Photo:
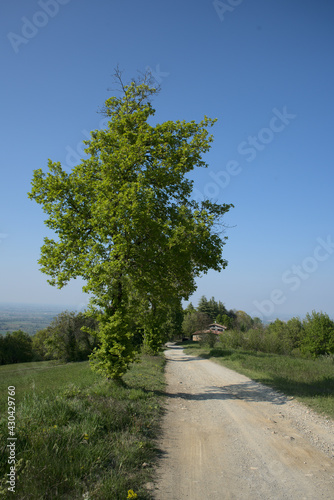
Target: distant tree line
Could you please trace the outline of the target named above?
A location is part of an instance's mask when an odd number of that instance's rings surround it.
[[[95,319],[88,318],[82,313],[78,313],[65,311],[61,313],[52,320],[49,326],[39,331],[33,337],[21,330],[10,332],[3,336],[0,336],[0,364],[7,364],[56,359],[66,362],[80,361],[86,360],[98,344],[96,338],[87,332],[98,329]]]
[[[269,353],[315,357],[322,355],[334,354],[334,322],[326,313],[313,311],[302,320],[295,316],[285,323],[278,319],[265,326],[259,318],[251,318],[245,311],[226,310],[224,304],[215,301],[213,297],[209,300],[204,296],[200,299],[197,309],[190,303],[184,312],[184,317],[182,327],[184,336],[190,337],[196,331],[205,331],[211,323],[217,322],[227,327],[226,331],[217,338],[217,335],[204,333],[201,341],[212,346],[219,340],[219,345],[225,348],[252,350]]]
[[[9,332],[5,335],[0,335],[0,365],[16,363],[20,363],[34,361],[35,355],[32,345],[32,339],[29,334],[26,333],[21,330],[17,330],[19,331]]]
[[[243,332],[248,330],[253,327],[257,327],[263,324],[259,318],[251,318],[248,314],[243,311],[231,310],[227,310],[223,303],[220,301],[217,302],[214,298],[208,299],[204,296],[202,296],[196,309],[191,302],[184,311],[184,317],[182,326],[183,332],[187,337],[196,331],[205,330],[212,323],[218,323],[224,326],[228,329],[235,329]]]
[[[55,359],[67,362],[71,362],[87,360],[90,355],[98,344],[96,338],[90,333],[97,330],[97,322],[92,318],[85,316],[85,314],[65,311],[54,318],[48,327],[37,332],[33,338],[33,346],[36,352],[44,359]]]
[[[179,306],[170,307],[164,321],[158,325],[152,324],[152,328],[159,327],[159,334],[165,341],[183,336],[189,338],[196,332],[206,332],[201,335],[202,342],[214,346],[218,340],[221,347],[229,349],[241,349],[272,353],[316,357],[320,355],[334,354],[334,322],[325,313],[313,311],[302,320],[295,317],[286,322],[277,319],[265,326],[260,319],[250,317],[246,312],[239,310],[227,310],[222,302],[202,296],[196,308],[190,303],[184,310]],[[60,360],[64,362],[86,361],[99,346],[98,331],[101,326],[96,318],[83,313],[64,311],[52,320],[49,326],[39,331],[33,336],[20,330],[0,336],[0,365],[45,360]],[[145,341],[145,332],[141,326],[140,315],[145,313],[139,308],[130,325],[133,332],[132,340],[137,350],[147,349],[147,341]],[[207,332],[209,325],[215,322],[223,325],[228,329],[219,336]]]
[[[98,331],[101,326],[96,317],[80,313],[66,311],[61,313],[53,319],[48,327],[40,330],[33,336],[20,330],[0,336],[0,364],[7,364],[46,360],[59,360],[65,362],[73,362],[87,360],[99,346]],[[159,334],[165,341],[180,334],[183,317],[183,309],[179,306],[169,308],[166,315],[166,319],[158,325],[152,324],[152,328],[159,328]],[[131,327],[133,334],[131,341],[138,351],[142,349],[149,349],[148,343],[145,339],[145,332],[141,326],[140,315],[145,313],[138,308],[137,315],[132,316]]]

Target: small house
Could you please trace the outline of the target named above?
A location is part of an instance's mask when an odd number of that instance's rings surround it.
[[[197,331],[192,334],[192,340],[195,341],[200,341],[201,339],[201,334],[213,333],[217,335],[218,335],[224,332],[227,328],[226,326],[216,323],[212,323],[214,324],[210,324],[207,330]]]

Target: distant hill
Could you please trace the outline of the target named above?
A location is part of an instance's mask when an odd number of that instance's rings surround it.
[[[35,334],[38,331],[49,326],[53,318],[63,311],[68,310],[73,310],[73,308],[65,306],[61,306],[38,304],[31,305],[27,304],[12,304],[0,303],[0,334],[4,334],[8,332],[12,332],[18,330],[22,330],[31,335]]]

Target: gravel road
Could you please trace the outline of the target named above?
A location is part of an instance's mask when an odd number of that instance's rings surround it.
[[[158,447],[162,450],[154,493],[156,500],[272,500],[316,500],[321,499],[334,500],[334,422],[319,416],[301,404],[216,363],[184,354],[181,346],[169,345],[165,353],[167,361],[166,371],[168,399],[163,424],[163,433]]]

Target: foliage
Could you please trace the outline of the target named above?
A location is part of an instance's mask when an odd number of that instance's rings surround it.
[[[291,350],[289,343],[289,331],[286,323],[278,319],[268,325],[266,329],[265,342],[265,352],[271,352],[281,354],[288,354]]]
[[[253,325],[253,321],[251,317],[245,312],[241,310],[234,312],[234,315],[232,323],[232,327],[243,332],[245,332],[250,329]]]
[[[218,315],[216,318],[216,322],[224,326],[228,329],[232,327],[233,321],[231,317],[227,314],[218,314]]]
[[[204,312],[195,311],[184,315],[184,319],[182,325],[182,330],[186,336],[190,336],[194,333],[200,331],[207,330],[211,322],[211,318]]]
[[[197,311],[207,314],[210,318],[210,322],[212,322],[212,323],[217,320],[217,316],[227,314],[227,311],[224,305],[221,301],[217,302],[212,296],[209,300],[204,296],[202,296],[198,304]]]
[[[288,336],[288,340],[290,348],[290,352],[292,353],[300,348],[300,346],[303,334],[303,325],[301,321],[298,317],[294,317],[287,321]]]
[[[325,313],[313,311],[311,315],[307,314],[303,324],[303,337],[301,343],[301,349],[303,353],[308,354],[314,357],[321,355],[334,353],[334,322]]]
[[[34,358],[34,354],[32,346],[32,341],[30,336],[26,333],[20,330],[9,333],[9,332],[4,336],[0,336],[0,365],[26,362],[30,361]]]
[[[127,322],[129,317],[123,311],[119,309],[111,316],[100,314],[99,319],[100,326],[99,329],[100,347],[95,348],[90,358],[93,369],[103,374],[107,374],[111,378],[120,378],[125,374],[129,366],[136,358],[137,352],[133,346],[131,330]]]
[[[166,321],[162,324],[161,328],[163,340],[170,340],[174,338],[179,338],[182,331],[182,327],[184,315],[182,307],[180,302],[173,307],[170,308]]]
[[[34,336],[32,338],[33,348],[35,352],[39,355],[42,360],[49,360],[53,359],[52,355],[49,352],[47,345],[47,341],[51,333],[49,328],[45,328],[36,332]]]
[[[288,322],[284,322],[278,319],[268,325],[266,329],[265,342],[265,351],[280,354],[290,354],[295,351],[297,353],[303,333],[303,327],[301,321],[297,318],[291,318]]]
[[[183,312],[180,301],[176,298],[173,300],[162,302],[155,302],[151,304],[142,300],[137,302],[136,309],[136,327],[137,331],[142,329],[142,347],[147,353],[154,354],[158,353],[162,344],[174,337],[179,337],[182,328]]]
[[[57,239],[45,238],[40,260],[41,270],[49,276],[49,284],[62,288],[73,278],[82,277],[86,283],[84,291],[91,294],[91,314],[97,313],[102,324],[99,333],[100,346],[95,349],[92,359],[93,366],[110,377],[119,378],[135,358],[139,347],[133,340],[139,328],[154,350],[161,341],[160,326],[168,320],[169,304],[179,303],[196,289],[195,279],[210,269],[221,270],[228,264],[221,256],[225,238],[221,237],[222,228],[221,219],[232,205],[213,203],[207,200],[199,203],[191,198],[193,182],[186,176],[195,168],[207,166],[201,156],[209,150],[212,139],[207,130],[216,121],[205,117],[201,122],[169,121],[153,126],[148,122],[155,112],[151,104],[152,96],[158,91],[146,76],[142,81],[124,85],[118,71],[116,76],[122,87],[122,96],[106,99],[104,112],[109,119],[106,129],[91,131],[91,140],[85,141],[87,158],[67,174],[60,164],[49,161],[47,174],[40,169],[35,171],[29,196],[42,206],[47,216],[46,225],[57,234]],[[147,313],[136,318],[136,328],[133,328],[133,303],[140,303],[140,308]]]
[[[219,336],[220,343],[223,347],[228,349],[229,348],[235,349],[240,348],[244,345],[245,341],[245,334],[239,330],[233,329],[229,329]]]
[[[195,312],[196,310],[196,309],[193,305],[191,301],[183,311],[183,314],[186,315],[189,313]]]
[[[93,318],[88,318],[82,313],[78,313],[65,311],[56,316],[47,328],[36,333],[33,339],[33,345],[35,350],[45,359],[58,359],[63,361],[70,362],[89,359],[87,358],[98,345],[96,337],[97,323]],[[95,332],[95,336],[91,335]]]
[[[212,331],[206,331],[202,333],[201,333],[200,337],[200,341],[199,341],[201,345],[207,345],[212,348],[215,346],[218,341],[219,338],[217,334],[216,334]]]

